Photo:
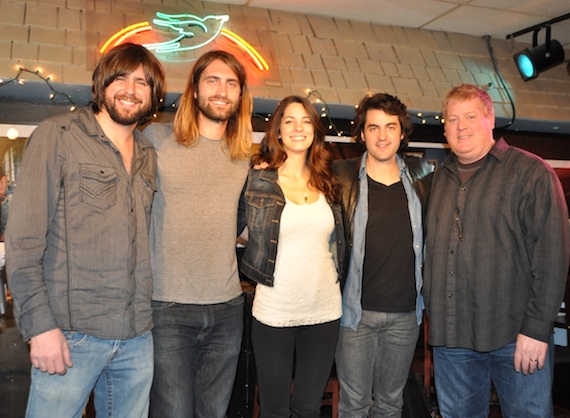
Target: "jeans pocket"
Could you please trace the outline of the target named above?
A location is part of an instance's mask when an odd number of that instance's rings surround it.
[[[151,306],[152,310],[157,312],[164,311],[176,305],[176,302],[166,302],[162,301],[152,300],[151,302]]]
[[[242,306],[244,302],[244,298],[243,294],[241,294],[235,298],[230,300],[231,301],[226,302],[229,306],[236,307]]]
[[[85,342],[86,342],[89,337],[88,335],[84,334],[74,331],[65,331],[64,329],[63,334],[67,341],[69,347],[75,347],[79,346]]]

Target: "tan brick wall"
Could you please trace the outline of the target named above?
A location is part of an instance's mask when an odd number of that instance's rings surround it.
[[[0,79],[13,77],[17,63],[35,70],[40,66],[44,74],[53,74],[56,82],[90,85],[93,65],[98,59],[97,48],[113,33],[127,25],[141,21],[151,21],[157,11],[172,13],[192,13],[202,17],[208,14],[228,14],[231,20],[225,26],[243,37],[262,53],[273,68],[270,75],[253,83],[252,90],[256,97],[279,99],[288,94],[306,94],[307,89],[317,90],[329,104],[355,105],[365,93],[383,91],[396,94],[405,101],[410,109],[426,112],[439,112],[444,93],[452,86],[464,82],[487,86],[496,104],[498,116],[510,117],[510,105],[493,67],[485,40],[479,37],[381,25],[217,3],[167,0],[0,0],[0,32],[4,34],[0,42]],[[520,79],[511,55],[527,46],[502,39],[491,39],[499,68],[516,103],[518,118],[570,121],[570,79],[564,64],[542,74],[537,80],[525,83]],[[180,92],[184,88],[191,62],[164,62],[167,74],[169,91]]]

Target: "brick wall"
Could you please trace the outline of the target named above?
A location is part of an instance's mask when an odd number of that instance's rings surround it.
[[[230,20],[225,26],[254,45],[268,61],[272,69],[269,75],[254,82],[252,90],[255,97],[277,99],[289,94],[305,95],[308,88],[318,91],[329,104],[355,105],[367,92],[384,91],[398,95],[411,109],[439,113],[442,97],[451,86],[464,82],[490,86],[489,91],[495,102],[498,116],[510,117],[510,105],[494,71],[485,40],[478,37],[388,26],[215,3],[193,1],[161,0],[0,0],[0,78],[8,78],[14,75],[16,63],[31,69],[41,67],[44,73],[53,75],[54,82],[90,85],[93,65],[98,59],[97,48],[111,35],[124,26],[144,20],[151,21],[157,11],[169,13],[192,13],[202,17],[208,14],[229,14]],[[492,38],[493,49],[501,72],[516,103],[518,118],[570,121],[570,78],[564,64],[539,75],[538,79],[526,83],[521,80],[511,56],[528,45]],[[165,62],[169,92],[179,92],[183,90],[191,62]]]

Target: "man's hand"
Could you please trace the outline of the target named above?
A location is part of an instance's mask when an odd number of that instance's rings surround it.
[[[41,371],[51,374],[56,374],[64,375],[68,367],[72,367],[71,358],[67,341],[61,330],[56,328],[33,337],[30,341],[30,358],[33,366]]]
[[[516,372],[522,371],[523,374],[533,374],[536,369],[541,369],[545,362],[548,349],[548,343],[537,340],[522,334],[518,334],[516,344],[514,358],[514,367]]]
[[[262,170],[266,169],[269,165],[267,162],[263,161],[259,163],[254,165],[253,168],[256,170]]]

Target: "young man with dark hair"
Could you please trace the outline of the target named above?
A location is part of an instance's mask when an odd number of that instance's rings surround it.
[[[342,187],[342,200],[345,218],[344,223],[350,255],[348,274],[343,292],[343,310],[340,333],[336,356],[336,364],[340,388],[339,417],[401,417],[403,404],[403,392],[415,350],[424,306],[421,294],[423,253],[423,213],[427,202],[433,166],[423,159],[406,156],[401,153],[407,146],[412,127],[404,105],[397,97],[381,93],[364,97],[358,106],[355,121],[355,140],[365,147],[365,154],[357,159],[335,161],[334,168]]]

